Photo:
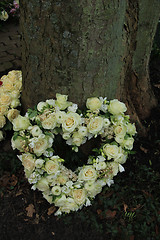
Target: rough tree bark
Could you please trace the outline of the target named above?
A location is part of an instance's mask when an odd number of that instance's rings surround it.
[[[106,96],[110,99],[117,98],[127,104],[129,113],[135,121],[139,122],[148,117],[152,108],[156,106],[156,100],[151,88],[149,79],[148,66],[153,40],[160,13],[160,0],[83,0],[79,1],[75,0],[24,0],[20,1],[21,17],[20,22],[22,34],[23,87],[22,100],[23,106],[25,110],[30,107],[45,99],[54,98],[56,93],[68,94],[71,101],[78,103],[82,108],[87,98],[93,96]]]

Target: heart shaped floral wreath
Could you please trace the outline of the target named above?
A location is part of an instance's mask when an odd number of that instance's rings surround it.
[[[109,101],[105,98],[99,97],[88,98],[86,102],[87,109],[84,114],[79,112],[77,104],[67,101],[67,95],[56,94],[56,100],[52,99],[43,102],[39,102],[34,110],[29,109],[25,116],[18,115],[12,122],[15,133],[12,139],[12,147],[19,150],[21,154],[18,156],[24,167],[25,174],[30,184],[33,184],[32,189],[38,189],[42,192],[43,196],[49,203],[53,203],[59,207],[55,215],[59,215],[63,213],[68,213],[71,211],[76,211],[84,206],[89,206],[93,198],[102,191],[102,187],[106,185],[110,186],[113,182],[113,177],[119,172],[125,171],[122,165],[126,162],[128,155],[132,149],[134,140],[133,137],[136,133],[135,125],[129,122],[129,116],[123,113],[127,110],[126,105],[116,99]],[[67,144],[72,146],[73,151],[77,152],[79,147],[88,140],[100,136],[101,146],[97,148],[94,155],[88,157],[87,163],[73,171],[64,165],[65,160],[54,154],[54,146],[55,136],[60,134]]]

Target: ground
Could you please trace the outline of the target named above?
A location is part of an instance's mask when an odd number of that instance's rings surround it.
[[[1,160],[0,165],[0,226],[1,240],[33,240],[37,239],[42,240],[57,240],[61,239],[80,240],[103,240],[107,239],[128,240],[153,240],[160,239],[160,205],[159,201],[160,189],[160,119],[160,109],[153,109],[151,117],[144,123],[148,129],[148,136],[145,138],[136,137],[134,148],[136,153],[130,157],[124,167],[127,170],[115,177],[115,184],[109,188],[104,188],[103,192],[96,197],[91,207],[85,207],[79,212],[60,217],[55,217],[54,214],[56,208],[43,199],[41,193],[37,191],[33,191],[25,178],[23,169],[12,150],[10,146],[10,139],[13,133],[8,133],[6,140],[0,143],[0,156]],[[20,45],[18,31],[18,26],[8,24],[9,32],[4,31],[0,33],[1,34],[0,43],[3,48],[0,48],[0,59],[2,63],[0,70],[1,75],[12,69],[20,69],[21,63],[19,52]],[[159,67],[160,59],[159,55],[153,54],[150,64],[150,74],[153,87],[158,100],[160,95],[160,72]]]

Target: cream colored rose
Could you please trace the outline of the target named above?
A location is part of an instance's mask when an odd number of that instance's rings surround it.
[[[9,18],[9,17],[8,13],[4,10],[0,13],[0,20],[5,21]]]
[[[111,179],[118,174],[119,170],[119,163],[115,162],[109,162],[108,164],[107,162],[107,167],[108,171],[107,176],[110,180]]]
[[[67,101],[68,97],[67,95],[62,95],[57,93],[56,95],[57,101],[56,99],[55,103],[59,108],[60,110],[64,110],[72,104],[72,103]]]
[[[11,100],[10,108],[11,106],[11,108],[15,108],[19,106],[20,104],[21,106],[20,101],[21,100],[15,98]]]
[[[3,133],[4,132],[0,131],[0,141],[2,141],[4,137],[3,138]]]
[[[59,168],[59,165],[57,161],[48,160],[45,165],[45,169],[48,174],[56,174]]]
[[[72,189],[72,194],[75,201],[78,205],[84,204],[86,199],[86,193],[85,189],[74,189],[73,191]]]
[[[7,117],[10,122],[11,122],[16,118],[17,118],[20,113],[17,109],[10,109],[7,114]]]
[[[74,128],[77,128],[80,123],[81,119],[79,115],[77,113],[69,112],[71,113],[67,113],[64,117],[64,120],[62,124],[63,131],[72,132],[76,129]]]
[[[0,115],[0,128],[3,128],[6,123],[6,118],[2,115]]]
[[[99,133],[102,129],[103,125],[104,121],[103,123],[103,118],[101,117],[94,117],[96,118],[91,118],[87,126],[89,132],[95,135]]]
[[[97,173],[95,169],[92,165],[88,165],[84,167],[83,167],[79,173],[78,175],[78,179],[81,180],[88,181],[95,180],[97,177]]]
[[[100,109],[102,105],[102,101],[100,101],[100,99],[96,97],[91,97],[93,98],[88,98],[86,103],[86,107],[92,111],[95,111]]]
[[[127,133],[131,135],[132,136],[133,136],[137,133],[136,129],[135,124],[128,123],[127,126]]]
[[[111,158],[115,159],[119,158],[122,154],[120,151],[120,148],[119,147],[115,145],[106,144],[103,146],[103,150],[104,154],[108,157],[108,160],[113,159]]]
[[[35,138],[31,139],[31,141],[30,145],[33,149],[34,153],[38,156],[42,155],[45,151],[46,149],[51,147],[53,142],[53,138],[52,140],[49,136],[46,136],[42,134],[37,138]]]
[[[34,155],[33,155],[29,153],[25,153],[27,154],[22,154],[22,164],[26,170],[30,171],[29,172],[34,170],[35,168],[35,160]]]
[[[4,82],[3,87],[4,87],[6,92],[11,92],[15,90],[14,84],[10,81],[9,82],[9,78],[8,81]]]
[[[0,115],[6,115],[8,111],[8,106],[4,105],[0,105]]]
[[[46,178],[44,177],[42,177],[38,182],[36,186],[38,190],[39,189],[41,191],[47,191],[49,188],[49,184]]]
[[[16,83],[18,81],[22,82],[22,71],[20,70],[13,70],[9,72],[7,76],[8,76],[9,80],[13,82],[14,83]]]
[[[9,94],[4,93],[4,95],[3,93],[0,97],[0,104],[3,105],[9,106],[11,103],[11,98]]]
[[[64,185],[68,180],[68,176],[63,174],[62,176],[62,174],[57,177],[57,182],[62,185]]]
[[[51,191],[53,195],[57,195],[56,196],[60,195],[62,190],[61,191],[61,187],[57,186],[53,186],[55,187],[52,187]]]
[[[42,126],[45,130],[46,129],[54,129],[56,126],[56,119],[54,113],[49,114],[46,118],[46,120],[45,118],[42,122],[41,120]]]
[[[108,110],[111,114],[116,115],[122,114],[122,113],[126,112],[127,109],[124,103],[121,102],[116,99],[112,100],[111,99],[109,106],[108,105]]]
[[[20,115],[17,115],[19,116],[12,121],[13,126],[13,130],[16,131],[25,130],[30,126],[30,122],[28,118],[26,117],[24,117]]]

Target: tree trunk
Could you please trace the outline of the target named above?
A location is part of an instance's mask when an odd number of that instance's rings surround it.
[[[83,0],[79,1],[75,0],[24,0],[20,2],[21,16],[20,22],[22,34],[23,88],[22,99],[22,103],[25,110],[30,107],[45,99],[54,98],[56,93],[69,94],[69,100],[79,104],[79,107],[83,107],[87,98],[93,96],[106,96],[110,99],[117,98],[127,104],[129,114],[131,114],[133,121],[137,120],[140,126],[141,120],[148,117],[152,108],[156,106],[156,100],[150,85],[148,69],[149,60],[154,36],[160,13],[160,1],[158,0],[97,0]]]

